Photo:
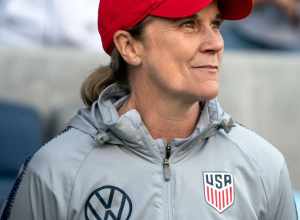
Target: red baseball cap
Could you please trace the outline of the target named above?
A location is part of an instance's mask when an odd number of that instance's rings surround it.
[[[215,0],[100,0],[98,15],[98,28],[101,38],[103,47],[107,54],[111,54],[114,46],[113,41],[113,36],[116,31],[121,30],[127,30],[132,28],[148,16],[155,16],[173,19],[186,17],[194,15],[214,1]],[[252,7],[252,0],[217,0],[220,12],[223,19],[234,20],[242,19],[250,14]]]

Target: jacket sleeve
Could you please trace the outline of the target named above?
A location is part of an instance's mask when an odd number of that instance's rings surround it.
[[[270,215],[268,219],[269,220],[281,220],[285,219],[290,220],[297,220],[297,214],[296,205],[294,199],[288,171],[286,164],[285,162],[280,172],[279,179],[269,201],[269,211]]]
[[[2,211],[0,220],[55,220],[61,220],[66,218],[60,208],[59,203],[54,193],[49,188],[46,183],[40,179],[32,170],[24,166],[23,170],[21,171],[3,208],[2,207]]]

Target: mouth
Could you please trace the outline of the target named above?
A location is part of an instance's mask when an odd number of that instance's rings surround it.
[[[220,68],[216,65],[201,65],[199,66],[192,66],[193,69],[205,70],[211,72],[217,72],[219,69]]]
[[[193,66],[191,67],[196,68],[211,69],[218,69],[218,66],[216,65],[201,65],[197,66]]]

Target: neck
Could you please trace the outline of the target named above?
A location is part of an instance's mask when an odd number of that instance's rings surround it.
[[[155,139],[160,138],[164,139],[168,142],[176,138],[185,138],[189,136],[193,131],[197,123],[201,110],[200,106],[198,102],[189,103],[180,102],[180,100],[176,99],[173,100],[169,98],[164,99],[164,97],[155,95],[152,91],[148,93],[135,93],[133,90],[128,100],[119,110],[120,115],[132,109],[135,109],[139,112],[144,123],[151,135]]]

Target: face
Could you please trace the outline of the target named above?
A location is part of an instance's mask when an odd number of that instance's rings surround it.
[[[181,98],[194,102],[203,99],[211,99],[217,96],[219,87],[219,69],[224,47],[224,43],[219,28],[222,20],[216,3],[212,3],[198,13],[191,17],[178,20],[173,20],[151,17],[144,30],[142,42],[142,70],[141,78],[155,91],[159,91],[160,94],[165,94],[171,97]]]

